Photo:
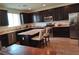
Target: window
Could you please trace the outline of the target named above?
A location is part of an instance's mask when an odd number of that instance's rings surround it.
[[[9,25],[10,27],[15,26],[21,25],[20,17],[19,13],[8,13],[8,19]]]

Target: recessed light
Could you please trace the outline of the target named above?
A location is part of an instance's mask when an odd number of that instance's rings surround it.
[[[26,7],[28,5],[23,5],[23,7]]]
[[[44,6],[46,6],[46,4],[41,5]]]
[[[31,8],[28,8],[28,10],[31,10]]]

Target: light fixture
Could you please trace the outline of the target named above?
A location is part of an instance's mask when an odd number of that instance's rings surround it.
[[[27,7],[27,5],[23,5],[23,7]]]
[[[28,10],[31,10],[31,8],[28,8]]]
[[[20,5],[20,4],[16,6],[21,7],[27,7],[27,5],[23,4],[25,5]]]
[[[45,7],[46,5],[47,4],[43,4],[41,5]]]

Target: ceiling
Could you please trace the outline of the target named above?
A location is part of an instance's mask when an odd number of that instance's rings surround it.
[[[68,5],[73,3],[0,3],[0,8],[6,8],[4,9],[8,8],[9,9],[13,9],[23,11],[27,11],[34,12],[48,9],[53,8],[54,8],[67,5]],[[44,6],[43,7],[43,5],[44,5]]]

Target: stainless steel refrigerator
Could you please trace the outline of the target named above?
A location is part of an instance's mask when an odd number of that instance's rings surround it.
[[[70,38],[72,38],[79,39],[79,12],[75,13],[70,13],[69,16],[70,30]]]

